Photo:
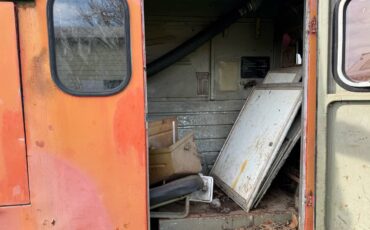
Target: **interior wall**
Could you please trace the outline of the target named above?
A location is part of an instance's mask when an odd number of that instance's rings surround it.
[[[211,169],[251,89],[242,85],[240,77],[240,60],[242,56],[266,56],[271,57],[271,62],[273,66],[273,37],[274,33],[272,21],[262,20],[258,27],[255,19],[242,19],[188,56],[161,72],[149,78],[147,83],[148,87],[148,119],[155,119],[170,116],[177,116],[178,120],[180,138],[188,132],[193,131],[198,150],[202,157],[203,167],[205,174]],[[146,22],[146,35],[148,62],[154,60],[192,36],[211,22],[215,18],[157,17],[149,17]],[[226,81],[220,82],[219,72],[223,61],[230,61],[234,67],[226,71]]]
[[[263,79],[241,79],[241,61],[242,57],[268,57],[270,60],[270,68],[274,67],[273,49],[274,26],[272,20],[264,19],[250,18],[248,19],[242,19],[227,29],[221,34],[212,39],[211,44],[211,99],[217,100],[244,99],[248,96],[253,85],[247,86],[250,81],[262,82]]]

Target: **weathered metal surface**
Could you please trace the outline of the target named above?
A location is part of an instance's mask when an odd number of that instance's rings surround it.
[[[270,84],[289,83],[297,83],[301,81],[302,77],[302,68],[300,67],[293,67],[291,68],[285,68],[273,70],[269,71],[263,82],[263,84]]]
[[[300,229],[311,230],[316,229],[315,222],[317,223],[317,218],[314,217],[316,213],[320,213],[321,217],[319,218],[324,218],[325,214],[318,210],[315,211],[314,203],[315,197],[315,189],[320,185],[316,184],[315,177],[319,177],[320,173],[317,173],[315,169],[317,160],[316,157],[316,118],[318,117],[317,108],[317,88],[319,87],[317,84],[317,64],[321,62],[328,66],[332,64],[324,63],[330,59],[328,53],[322,60],[317,58],[318,45],[317,47],[318,36],[316,32],[310,31],[312,28],[310,23],[317,18],[318,10],[318,2],[329,4],[329,1],[307,0],[305,3],[305,11],[304,15],[305,21],[303,39],[304,48],[303,55],[304,60],[303,77],[304,90],[303,119],[302,154],[300,172],[301,170],[300,201]],[[328,44],[329,38],[322,36],[330,30],[327,26],[329,25],[329,8],[320,8],[320,11],[327,15],[321,21],[325,24],[320,28],[325,28],[321,34],[320,40],[324,43],[325,49],[328,49]],[[321,76],[322,79],[327,79],[327,76]],[[327,85],[322,88],[326,90],[328,87]],[[328,73],[329,69],[325,71]]]
[[[340,1],[318,1],[317,33],[310,33],[310,42],[316,46],[316,37],[318,33],[317,48],[310,50],[309,54],[315,55],[317,50],[317,59],[313,56],[309,67],[313,66],[309,73],[307,86],[308,96],[308,110],[311,120],[307,120],[307,147],[306,158],[304,162],[307,166],[305,169],[307,181],[305,194],[306,198],[303,208],[311,212],[306,212],[307,219],[314,218],[314,228],[319,230],[330,229],[369,229],[369,189],[370,184],[369,177],[369,168],[370,164],[369,151],[370,145],[369,141],[370,125],[369,113],[370,109],[369,103],[370,99],[370,93],[350,92],[337,84],[332,73],[333,65],[332,52],[332,47],[327,41],[331,41],[333,4]],[[317,71],[314,70],[317,62]],[[316,7],[312,13],[316,13]],[[312,119],[316,115],[317,120]],[[314,180],[315,184],[310,185]],[[347,1],[351,3],[356,1]]]
[[[219,156],[210,174],[215,177],[216,183],[237,203],[245,210],[249,211],[260,186],[279,150],[301,103],[302,95],[302,89],[299,87],[282,88],[276,87],[255,89],[247,100]]]
[[[171,200],[152,207],[151,206],[151,210],[162,206],[168,205],[172,203],[178,202],[182,200],[184,200],[185,201],[184,208],[182,211],[170,212],[163,212],[151,211],[150,213],[150,217],[153,218],[172,219],[182,219],[188,216],[189,215],[190,207],[190,196],[184,196],[186,197],[182,197]]]
[[[370,141],[369,135],[370,131],[370,119],[368,115],[370,112],[370,106],[368,102],[334,102],[328,109],[328,142],[329,144],[327,160],[328,166],[327,165],[326,216],[326,228],[342,230],[349,229],[368,229],[370,225],[370,220],[368,216],[370,208],[370,197],[368,189],[370,185],[370,153],[369,155]]]
[[[254,202],[253,206],[256,208],[269,188],[272,182],[277,175],[279,171],[289,156],[293,148],[301,136],[302,129],[301,128],[301,115],[299,112],[298,114],[294,120],[292,125],[287,134],[277,156],[272,164],[268,174],[259,190],[259,191],[254,201]]]
[[[27,172],[26,151],[22,104],[22,98],[20,82],[16,26],[14,3],[8,2],[0,2],[0,21],[1,25],[0,34],[1,41],[0,42],[0,206],[27,204],[30,202],[29,197],[29,192]]]
[[[31,205],[11,208],[0,209],[0,228],[33,230],[46,229],[126,229],[139,230],[148,228],[147,159],[145,120],[144,68],[142,21],[142,0],[128,0],[130,12],[132,75],[129,85],[120,93],[107,97],[75,97],[62,92],[52,80],[50,73],[46,7],[47,0],[36,0],[36,4],[22,6],[18,11],[19,30],[22,70],[22,86],[24,94],[24,103],[30,185]]]
[[[214,183],[214,179],[212,178],[213,177],[200,175],[204,183],[204,185],[202,189],[192,193],[190,196],[190,201],[197,202],[211,203],[213,199]]]

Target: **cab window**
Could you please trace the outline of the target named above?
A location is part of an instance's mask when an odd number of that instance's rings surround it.
[[[337,68],[336,70],[339,77],[342,82],[351,87],[370,87],[370,10],[370,1],[364,0],[352,0],[350,1],[340,1],[338,7],[337,22],[338,20],[338,39]]]
[[[128,84],[130,76],[130,51],[129,30],[129,16],[127,2],[123,0],[50,0],[48,7],[51,62],[51,66],[53,78],[58,86],[63,90],[74,95],[105,95],[115,93],[121,90]]]

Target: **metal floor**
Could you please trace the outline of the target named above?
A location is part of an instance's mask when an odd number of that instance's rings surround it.
[[[291,221],[293,214],[297,215],[294,206],[294,196],[279,189],[270,189],[270,190],[257,208],[248,213],[245,212],[235,203],[219,190],[215,190],[215,198],[219,199],[221,205],[216,207],[209,204],[197,203],[192,203],[190,209],[190,214],[187,218],[181,219],[165,219],[159,220],[159,229],[164,230],[223,230],[246,229],[268,223],[285,224]],[[170,207],[167,207],[166,211],[175,211],[181,208],[181,204],[175,204]]]

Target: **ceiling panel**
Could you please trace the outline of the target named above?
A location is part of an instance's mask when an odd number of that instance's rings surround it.
[[[145,14],[148,16],[188,16],[211,17],[218,16],[227,12],[239,5],[243,1],[239,0],[145,0]]]

